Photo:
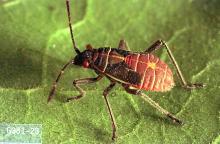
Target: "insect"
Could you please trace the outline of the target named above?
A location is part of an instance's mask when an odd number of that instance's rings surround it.
[[[88,78],[78,79],[73,81],[73,86],[81,93],[77,96],[67,98],[67,102],[74,100],[79,99],[85,95],[85,91],[79,85],[85,84],[94,83],[100,80],[104,77],[107,77],[110,81],[110,85],[104,90],[103,94],[104,98],[112,124],[112,140],[115,140],[117,136],[116,133],[116,128],[117,130],[115,119],[109,102],[107,98],[108,94],[117,83],[122,85],[127,92],[134,95],[138,95],[151,105],[169,118],[175,123],[182,124],[182,121],[166,110],[153,100],[147,95],[142,92],[143,90],[150,91],[154,91],[161,92],[170,91],[174,85],[173,75],[171,70],[168,65],[152,54],[155,51],[164,47],[171,61],[175,68],[182,85],[182,87],[189,89],[200,88],[204,87],[205,85],[201,83],[187,83],[171,51],[167,45],[163,40],[158,40],[153,44],[149,48],[143,52],[135,52],[129,51],[127,44],[125,40],[120,40],[119,44],[117,48],[103,47],[95,49],[89,44],[86,46],[86,50],[82,52],[77,48],[74,38],[71,21],[70,8],[69,0],[66,0],[66,7],[67,11],[69,28],[73,47],[77,55],[66,64],[64,65],[54,83],[49,94],[48,103],[54,95],[56,88],[61,76],[66,68],[71,64],[94,70],[98,76],[94,78]]]

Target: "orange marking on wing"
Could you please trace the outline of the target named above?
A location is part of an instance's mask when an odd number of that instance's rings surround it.
[[[148,62],[147,64],[148,68],[150,68],[154,70],[156,69],[156,63],[152,62]]]

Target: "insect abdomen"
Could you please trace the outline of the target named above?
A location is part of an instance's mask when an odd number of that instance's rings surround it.
[[[126,55],[125,61],[128,66],[135,71],[141,75],[141,82],[137,85],[131,85],[134,87],[139,89],[143,89],[153,91],[168,91],[174,86],[173,75],[171,70],[166,63],[165,63],[158,58],[151,54],[132,54],[127,56]]]

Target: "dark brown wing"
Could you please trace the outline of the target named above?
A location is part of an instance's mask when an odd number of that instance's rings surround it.
[[[119,82],[124,83],[136,85],[140,84],[141,80],[141,76],[136,72],[128,67],[128,65],[123,61],[124,62],[120,62],[115,64],[108,64],[105,71],[106,75],[111,78]]]

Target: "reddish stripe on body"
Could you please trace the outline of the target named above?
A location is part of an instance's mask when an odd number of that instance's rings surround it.
[[[166,76],[167,70],[167,66],[166,66],[162,80],[162,84],[161,82],[162,87],[161,85],[162,90],[164,90],[164,83]]]
[[[145,61],[149,61],[149,55],[147,55],[147,58],[142,56],[142,54],[139,58],[137,70],[139,71],[140,69],[140,71],[144,70],[143,75],[142,73],[142,78],[140,86],[139,90],[140,89],[144,88],[143,87],[145,78],[148,70],[148,66],[147,63],[142,63],[142,61],[147,60]]]
[[[159,79],[157,74],[156,76],[156,69],[151,69],[153,72],[153,77],[152,75],[153,79],[153,82],[152,80],[151,86],[149,90],[153,90],[156,82],[157,82],[156,79],[158,80]],[[155,63],[156,67],[157,65],[157,64],[159,61],[158,57],[157,60]]]
[[[136,72],[137,68],[138,62],[140,55],[141,54],[138,54],[136,60],[135,69],[134,69]]]

